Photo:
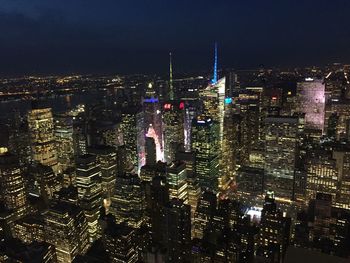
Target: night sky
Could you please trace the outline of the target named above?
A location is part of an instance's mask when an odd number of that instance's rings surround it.
[[[205,70],[211,68],[214,41],[218,42],[220,67],[232,67],[241,69],[256,68],[262,64],[269,67],[304,65],[320,65],[335,62],[350,63],[350,0],[330,0],[206,0],[202,1],[190,0],[68,0],[0,0],[0,75],[32,73],[36,74],[59,73],[165,73],[168,69],[168,51],[173,51],[174,68],[175,72]]]

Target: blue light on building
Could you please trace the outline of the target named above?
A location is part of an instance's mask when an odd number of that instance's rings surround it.
[[[156,98],[152,97],[148,99],[144,99],[144,102],[149,103],[157,103],[159,100]]]
[[[225,97],[225,104],[231,104],[232,102],[232,98],[231,97],[227,97],[226,99]]]

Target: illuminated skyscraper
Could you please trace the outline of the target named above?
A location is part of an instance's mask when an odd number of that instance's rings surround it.
[[[167,166],[167,181],[169,185],[169,191],[170,199],[175,198],[181,200],[186,204],[188,203],[188,191],[187,178],[186,167],[185,163],[181,162],[174,162]]]
[[[340,140],[345,140],[343,139],[349,140],[350,136],[350,105],[348,100],[335,100],[337,101],[332,101],[328,104],[326,106],[325,123],[326,127],[326,131],[330,131],[335,134],[335,139]]]
[[[87,148],[88,144],[87,137],[87,126],[85,118],[81,116],[79,117],[79,116],[75,118],[78,118],[73,124],[73,139],[74,155],[77,156],[87,154]]]
[[[110,199],[114,192],[117,173],[117,153],[114,147],[110,146],[97,146],[88,149],[89,153],[96,155],[96,162],[100,165],[101,173],[101,179],[102,193],[104,201],[104,205],[107,211],[110,204]]]
[[[0,148],[0,186],[1,192],[0,196],[5,208],[15,213],[16,217],[22,216],[26,213],[27,205],[27,199],[25,189],[25,184],[24,177],[17,158],[9,153],[8,153],[6,148]]]
[[[258,245],[258,254],[263,258],[269,258],[272,260],[269,262],[283,262],[284,256],[289,243],[290,230],[291,224],[291,219],[287,217],[283,216],[283,214],[277,207],[275,202],[273,198],[267,196],[265,200],[264,206],[261,217],[259,238]]]
[[[175,160],[175,155],[176,151],[179,146],[184,144],[184,106],[185,106],[184,102],[168,101],[163,104],[163,122],[164,154],[165,160],[168,164]]]
[[[324,126],[325,102],[325,86],[322,80],[316,80],[307,78],[304,82],[297,83],[297,111],[305,114],[305,124],[306,128],[311,128],[316,129],[323,130]]]
[[[338,188],[339,180],[338,176],[339,176],[335,158],[333,160],[331,153],[322,150],[310,153],[307,157],[306,163],[307,173],[307,180],[306,191],[308,200],[315,199],[317,194],[317,193],[321,193],[328,194],[332,196],[332,200],[335,204]]]
[[[144,121],[144,131],[147,136],[154,138],[157,150],[157,160],[163,161],[164,159],[163,139],[162,124],[161,105],[158,98],[156,96],[152,83],[149,83],[148,87],[146,91],[146,97],[143,101]]]
[[[265,191],[270,190],[274,192],[277,198],[294,199],[294,181],[296,166],[296,156],[297,156],[300,128],[299,117],[287,117],[277,116],[275,117],[269,117],[265,119],[266,131],[266,135],[265,139],[266,143],[265,150]]]
[[[73,133],[73,122],[72,117],[64,115],[59,115],[54,117],[54,132],[56,144],[57,155],[58,167],[59,172],[63,172],[70,167],[74,166],[74,156]]]
[[[341,173],[338,177],[340,181],[338,191],[338,195],[337,206],[346,209],[350,209],[350,152],[348,148],[346,151],[342,151],[340,152],[341,158]]]
[[[51,167],[46,166],[39,163],[40,164],[35,164],[30,167],[28,171],[29,171],[29,174],[33,176],[35,181],[34,180],[34,185],[33,190],[35,190],[30,193],[36,195],[41,195],[47,203],[47,200],[52,198],[54,192],[59,190],[60,189],[60,185]]]
[[[45,236],[47,242],[55,246],[58,262],[61,263],[72,262],[75,257],[79,254],[83,254],[87,251],[89,240],[88,227],[86,219],[83,212],[79,207],[66,203],[61,202],[54,205],[44,214],[45,222]]]
[[[232,104],[232,100],[225,100],[225,109],[223,133],[223,137],[221,151],[221,157],[222,155],[220,166],[221,164],[221,175],[219,179],[219,187],[222,188],[231,180],[229,179],[234,179],[235,172],[236,166],[235,152],[236,148],[235,146],[236,138],[235,128],[233,116]]]
[[[39,215],[35,214],[36,215],[28,215],[23,218],[20,219],[15,221],[12,232],[14,237],[19,239],[23,242],[27,244],[29,244],[33,242],[41,242],[45,240],[44,221],[43,215]]]
[[[144,121],[143,117],[143,113],[137,109],[132,109],[130,108],[123,111],[122,116],[122,121],[120,126],[123,136],[123,141],[125,146],[127,163],[128,164],[127,168],[131,167],[137,172],[145,162],[144,138],[143,121]]]
[[[100,228],[98,222],[100,211],[101,206],[102,208],[102,198],[101,175],[101,166],[97,163],[95,155],[86,154],[78,157],[76,161],[76,176],[78,192],[79,203],[82,208],[87,219],[88,227],[89,239],[91,243],[99,237]]]
[[[195,175],[197,176],[199,184],[203,189],[209,189],[213,191],[217,191],[218,187],[219,167],[219,153],[220,149],[219,134],[219,127],[218,123],[207,117],[199,117],[193,120],[192,129],[192,150],[195,155],[195,163],[194,167]]]
[[[117,223],[121,223],[125,222],[130,226],[135,228],[139,228],[145,220],[145,208],[144,191],[143,191],[140,178],[135,174],[126,173],[125,175],[116,177],[115,192],[111,200],[110,212],[115,216]]]
[[[53,118],[51,108],[39,108],[37,109],[33,109],[29,112],[28,117],[28,123],[31,140],[33,160],[38,162],[44,165],[51,167],[56,175],[58,172],[57,154],[55,144],[54,129]]]

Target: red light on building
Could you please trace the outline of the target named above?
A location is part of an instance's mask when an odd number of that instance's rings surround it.
[[[171,108],[171,104],[169,103],[165,104],[164,105],[164,109],[166,110],[170,110]]]
[[[185,102],[180,102],[179,107],[180,110],[183,110],[185,106],[184,103]]]
[[[273,95],[272,100],[277,100],[277,98],[278,97],[274,96]]]

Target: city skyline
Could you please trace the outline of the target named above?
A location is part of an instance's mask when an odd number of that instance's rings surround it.
[[[350,256],[350,44],[349,21],[350,2],[344,0],[324,1],[223,1],[160,1],[128,1],[104,0],[101,4],[91,0],[30,0],[0,1],[0,169],[0,262],[28,263],[242,263],[349,262]]]

